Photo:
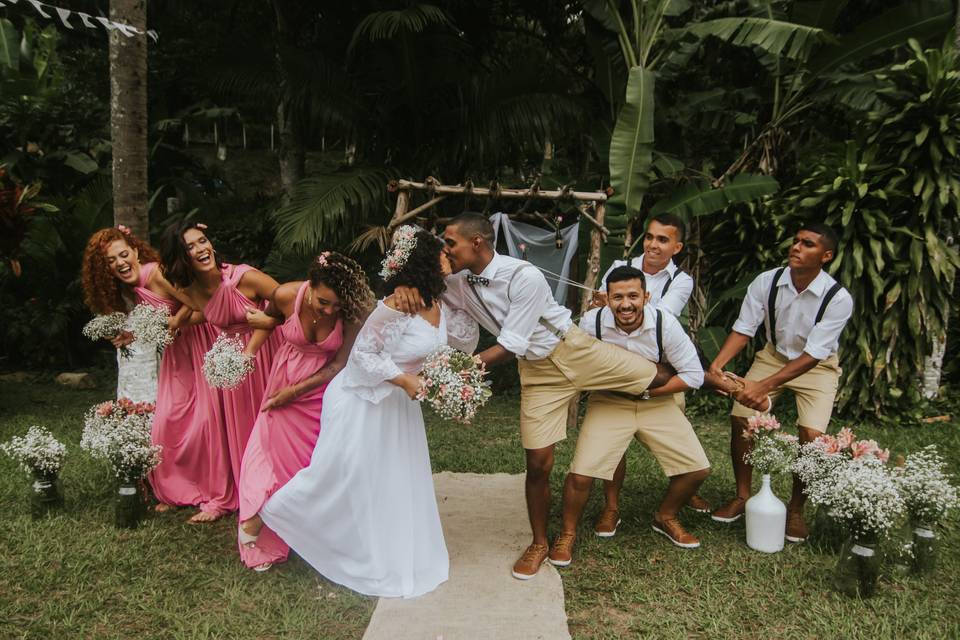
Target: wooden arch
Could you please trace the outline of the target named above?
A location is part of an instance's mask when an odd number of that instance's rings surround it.
[[[573,201],[581,217],[592,225],[589,252],[583,286],[594,289],[599,274],[601,244],[606,241],[609,231],[604,225],[605,209],[609,194],[603,191],[593,192],[576,191],[566,188],[559,190],[541,190],[536,183],[528,188],[502,188],[494,184],[490,188],[476,187],[469,183],[462,185],[443,185],[436,178],[428,177],[421,183],[402,179],[390,182],[387,190],[398,192],[394,214],[387,226],[388,231],[406,222],[419,217],[432,218],[431,224],[444,223],[444,219],[431,214],[431,209],[450,196],[504,199],[537,199],[551,201]],[[409,210],[411,192],[426,192],[429,197],[426,203]],[[591,292],[585,288],[581,293],[580,309],[582,314],[588,309],[591,301]],[[549,223],[548,218],[535,212],[533,216]]]

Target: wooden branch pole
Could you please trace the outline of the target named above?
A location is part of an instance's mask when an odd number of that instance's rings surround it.
[[[583,282],[584,286],[593,289],[596,287],[596,282],[599,275],[601,256],[602,233],[599,229],[595,228],[591,230],[590,249],[587,262],[586,275]],[[581,315],[589,309],[592,298],[592,291],[583,288],[581,298]],[[602,227],[605,216],[605,201],[599,201],[596,206],[596,221],[598,225]]]
[[[448,197],[445,194],[434,198],[410,211],[407,212],[398,217],[397,216],[396,211],[387,229],[391,229],[400,225],[409,220],[414,218],[422,212],[434,206]],[[403,191],[402,191],[400,193],[408,193]],[[399,194],[398,195],[398,203],[399,201]]]
[[[409,192],[406,190],[400,190],[397,195],[397,200],[393,217],[388,225],[388,229],[395,226],[394,220],[395,221],[402,218],[407,212],[409,204]]]
[[[566,192],[555,190],[539,190],[502,188],[493,192],[489,188],[479,187],[450,186],[437,183],[419,183],[406,180],[398,180],[397,189],[401,192],[405,190],[431,190],[439,195],[460,195],[469,194],[476,197],[486,197],[492,195],[498,198],[511,199],[517,199],[534,198],[550,200],[557,200],[563,197],[568,197],[579,201],[605,203],[608,195],[604,192],[582,192],[572,191]]]

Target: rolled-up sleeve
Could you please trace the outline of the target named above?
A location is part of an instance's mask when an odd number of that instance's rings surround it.
[[[497,342],[507,350],[519,356],[525,355],[529,348],[531,337],[539,325],[539,321],[547,307],[552,294],[544,276],[536,269],[524,269],[516,274],[510,288],[511,300]]]
[[[663,319],[664,325],[664,354],[667,361],[676,371],[679,378],[692,389],[700,388],[704,381],[704,372],[695,346],[678,321],[672,316],[665,314]]]
[[[838,350],[839,339],[843,329],[850,318],[853,310],[853,299],[846,290],[841,290],[828,305],[820,322],[814,325],[807,338],[803,351],[817,360],[823,360]]]
[[[764,320],[765,314],[763,303],[764,296],[769,283],[769,278],[764,277],[768,274],[760,274],[749,286],[741,307],[739,315],[732,328],[736,332],[748,336],[753,337]]]

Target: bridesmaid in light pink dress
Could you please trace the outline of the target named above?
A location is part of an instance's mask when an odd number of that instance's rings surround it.
[[[246,321],[247,309],[263,309],[278,284],[273,278],[248,265],[230,265],[221,262],[206,234],[206,224],[187,222],[169,230],[164,243],[163,260],[164,270],[170,282],[180,287],[189,300],[192,308],[203,310],[204,317],[216,333],[237,334],[246,345],[251,339],[254,329]],[[219,391],[213,390],[220,398],[221,423],[229,452],[230,474],[235,485],[239,485],[240,467],[244,451],[261,403],[279,337],[272,335],[265,339],[256,356],[254,371],[236,388]],[[199,514],[191,521],[200,522],[216,519]],[[210,387],[201,376],[197,386]],[[198,366],[202,367],[202,355]]]
[[[237,498],[230,468],[227,443],[222,425],[222,412],[219,394],[204,383],[201,369],[203,356],[213,343],[216,333],[208,323],[182,326],[179,336],[163,352],[159,371],[157,399],[152,428],[153,442],[162,446],[162,463],[148,476],[159,503],[157,511],[166,511],[169,505],[180,506],[197,505],[202,513],[218,517],[237,508]],[[173,315],[190,308],[156,293],[148,287],[148,283],[163,278],[156,263],[148,263],[141,267],[139,286],[134,289],[139,302],[166,308]]]
[[[345,366],[352,344],[374,300],[361,267],[351,259],[336,253],[326,252],[312,262],[308,281],[283,284],[276,292],[266,315],[287,317],[277,331],[282,343],[274,358],[264,405],[254,427],[244,455],[239,488],[240,500],[239,546],[241,558],[248,567],[261,571],[287,559],[289,548],[270,528],[263,528],[257,514],[268,498],[309,462],[319,434],[323,394],[329,381]],[[253,321],[262,320],[264,314],[250,314]]]

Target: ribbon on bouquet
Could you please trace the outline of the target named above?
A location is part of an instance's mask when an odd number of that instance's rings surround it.
[[[41,17],[50,20],[55,17],[44,9],[54,11],[61,22],[67,29],[74,29],[74,25],[70,21],[71,17],[75,15],[79,17],[81,25],[88,28],[97,28],[98,24],[108,31],[118,31],[127,37],[133,37],[137,35],[145,35],[149,37],[156,43],[159,39],[159,34],[154,30],[143,31],[133,26],[128,24],[110,20],[104,17],[95,17],[83,12],[69,10],[36,0],[23,0],[24,4],[31,4]],[[0,0],[0,8],[18,5],[21,0]]]

